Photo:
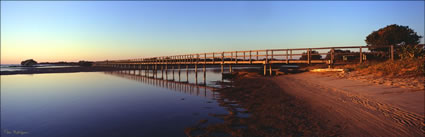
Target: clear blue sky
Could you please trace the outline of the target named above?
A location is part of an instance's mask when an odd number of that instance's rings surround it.
[[[120,59],[216,51],[282,48],[296,48],[309,47],[365,45],[365,37],[373,31],[391,24],[406,25],[415,30],[420,35],[424,36],[424,1],[407,2],[399,1],[380,2],[358,1],[324,1],[314,2],[304,1],[300,2],[290,1],[263,2],[255,1],[242,2],[234,1],[187,2],[183,1],[169,2],[127,1],[123,2],[111,1],[66,1],[55,2],[49,1],[23,2],[1,1],[1,49],[2,63],[15,63],[24,59],[31,58],[42,61],[67,61],[90,60]]]

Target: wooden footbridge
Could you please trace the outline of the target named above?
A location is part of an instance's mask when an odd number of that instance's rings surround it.
[[[251,65],[261,65],[264,69],[264,75],[267,75],[267,71],[272,76],[272,68],[280,65],[289,64],[327,64],[331,66],[335,64],[360,63],[366,60],[366,55],[371,53],[368,49],[383,49],[384,54],[389,55],[389,59],[394,59],[394,46],[381,46],[377,47],[365,46],[351,46],[347,47],[332,47],[310,48],[280,49],[251,50],[239,51],[231,51],[219,52],[203,53],[155,57],[121,60],[113,60],[99,61],[94,63],[95,66],[111,67],[128,69],[141,70],[156,72],[159,70],[163,72],[168,72],[169,69],[173,70],[173,73],[176,68],[179,72],[184,67],[188,70],[193,67],[197,75],[199,65],[203,67],[204,76],[206,67],[221,67],[221,72],[224,72],[224,67],[228,67],[229,72],[232,72],[232,67],[237,67]]]

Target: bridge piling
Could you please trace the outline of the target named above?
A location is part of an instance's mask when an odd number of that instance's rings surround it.
[[[173,74],[172,78],[173,82],[175,79],[175,75],[174,71],[175,73],[174,65],[172,65],[172,76]]]
[[[166,75],[165,79],[168,80],[168,65],[166,63],[165,68],[165,77]]]
[[[198,74],[196,70],[195,73],[195,84],[198,85]]]
[[[222,63],[221,65],[221,73],[225,72],[224,71],[224,67]]]
[[[141,65],[139,63],[138,68],[138,74],[140,77],[141,73]]]
[[[269,64],[269,71],[271,77],[272,75],[272,64]]]
[[[188,66],[190,65],[186,65],[186,82],[189,83],[188,79],[189,75],[188,76],[189,72],[189,67]]]
[[[157,66],[158,67],[157,63],[156,65],[155,63],[155,78],[158,78],[157,72],[158,70]]]
[[[136,64],[134,65],[133,66],[133,73],[136,74],[136,70],[137,68]]]
[[[179,81],[180,83],[181,77],[180,79],[181,75],[181,71],[180,64],[178,66],[178,71]]]
[[[195,64],[195,82],[197,86],[198,84],[198,79],[197,81],[198,77],[197,68],[197,64]]]
[[[206,85],[206,67],[204,63],[203,68],[203,77],[204,85]]]

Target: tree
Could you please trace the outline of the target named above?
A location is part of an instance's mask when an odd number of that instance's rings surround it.
[[[311,51],[310,57],[311,55],[311,60],[319,60],[323,57],[320,55],[319,56],[319,52],[315,51]],[[300,60],[307,60],[308,56],[307,58],[308,54],[305,52],[303,52],[301,58],[300,56]]]
[[[37,64],[37,62],[36,61],[32,59],[27,59],[29,60],[22,61],[21,64],[23,66],[32,66]]]
[[[396,24],[392,24],[373,32],[366,37],[366,40],[367,46],[377,46],[377,47],[382,46],[395,45],[393,46],[411,45],[413,46],[419,44],[421,36],[420,36],[412,29],[407,26],[398,25]],[[389,51],[389,49],[387,48],[368,48],[372,51]]]
[[[351,53],[351,51],[349,50],[341,50],[338,49],[334,50],[334,59],[337,60],[342,60],[343,56],[343,54],[347,53]],[[325,58],[326,60],[330,60],[331,58],[331,51],[329,51]]]

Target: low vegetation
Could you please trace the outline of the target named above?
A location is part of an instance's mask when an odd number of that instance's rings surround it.
[[[425,73],[424,67],[424,63],[425,59],[423,58],[410,58],[406,59],[392,61],[390,60],[382,62],[367,62],[363,64],[355,64],[336,67],[339,68],[344,68],[354,70],[360,72],[358,73],[367,74],[371,74],[375,76],[400,77],[418,77],[422,76],[423,77]]]
[[[372,74],[379,76],[381,76],[398,77],[402,76],[403,77],[409,77],[424,76],[424,59],[417,59],[412,58],[408,59],[392,61],[388,61],[374,65],[373,65],[359,71],[362,72]]]

